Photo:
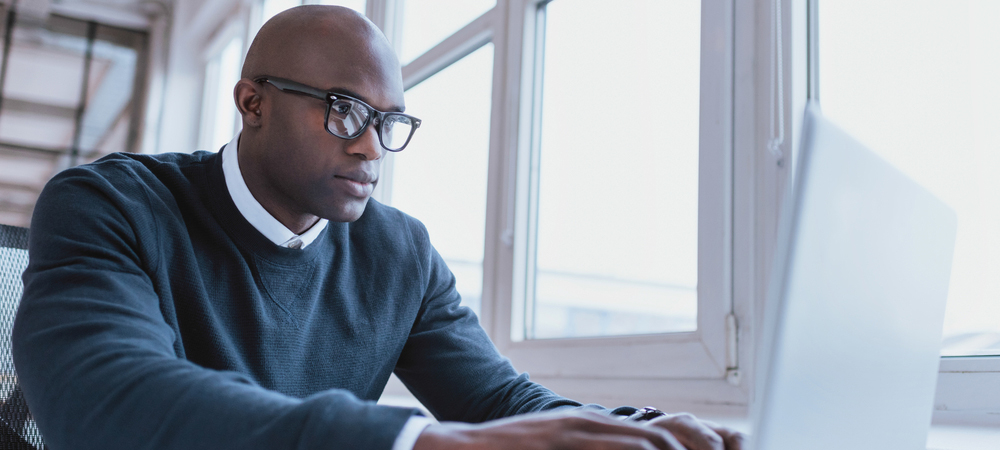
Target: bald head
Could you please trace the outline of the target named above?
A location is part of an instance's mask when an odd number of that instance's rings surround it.
[[[251,80],[263,76],[290,78],[300,82],[322,88],[329,88],[337,85],[339,78],[369,78],[369,82],[381,82],[390,89],[402,87],[398,60],[382,32],[367,18],[351,9],[338,6],[314,5],[304,5],[281,12],[265,23],[258,32],[249,49],[243,67],[241,77]]]
[[[349,9],[335,6],[308,5],[292,8],[277,15],[262,26],[249,49],[240,80],[234,88],[234,97],[243,120],[238,153],[240,170],[252,194],[268,212],[296,234],[314,225],[318,217],[344,222],[357,220],[363,212],[377,180],[384,150],[381,145],[378,128],[369,120],[368,128],[355,138],[343,139],[328,132],[328,111],[332,104],[327,98],[282,90],[268,82],[257,82],[260,78],[282,79],[317,90],[355,98],[380,111],[402,111],[405,106],[399,62],[384,35],[365,17]]]

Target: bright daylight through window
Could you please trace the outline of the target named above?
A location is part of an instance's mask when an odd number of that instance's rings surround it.
[[[493,44],[489,43],[406,92],[406,109],[424,121],[405,151],[388,156],[393,159],[391,204],[422,221],[427,228],[432,241],[456,277],[456,285],[464,304],[479,314],[482,290],[486,204],[487,171],[492,84]]]
[[[233,99],[233,87],[240,80],[242,62],[241,53],[243,49],[243,39],[238,36],[232,36],[221,50],[210,58],[205,67],[205,79],[206,85],[203,98],[202,113],[203,121],[206,125],[202,129],[203,134],[200,138],[199,147],[204,150],[217,151],[231,140],[235,132],[242,127],[242,122],[238,117],[238,112]]]
[[[959,226],[945,324],[943,355],[1000,355],[1000,203],[1000,103],[1000,3],[993,0],[901,1],[835,0],[819,2],[819,97],[824,113],[893,164],[935,193],[958,213]]]
[[[529,264],[525,337],[531,339],[642,334],[691,331],[697,328],[700,33],[700,1],[641,1],[609,7],[609,3],[596,0],[552,1],[544,9],[544,71],[541,88],[540,139],[534,164],[536,187],[534,265]]]
[[[403,22],[400,58],[400,62],[405,65],[411,62],[416,58],[495,6],[496,0],[403,0]]]
[[[43,21],[0,8],[2,23],[12,26],[0,34],[10,41],[3,45],[0,103],[0,184],[0,223],[28,227],[37,196],[51,176],[69,167],[93,161],[113,152],[139,150],[145,90],[147,36],[144,32],[51,14]]]

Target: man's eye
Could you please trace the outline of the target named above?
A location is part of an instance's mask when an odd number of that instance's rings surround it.
[[[350,103],[342,102],[338,102],[333,105],[332,108],[334,112],[340,115],[347,115],[352,111],[352,106]]]

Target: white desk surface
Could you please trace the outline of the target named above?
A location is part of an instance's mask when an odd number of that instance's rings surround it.
[[[987,427],[952,425],[933,425],[928,438],[928,450],[995,450],[1000,449],[1000,427]]]
[[[934,424],[929,432],[927,450],[1000,450],[1000,427],[960,425],[940,425]],[[751,426],[749,419],[731,416],[719,417],[701,416],[704,418],[749,433]]]
[[[927,450],[1000,450],[1000,427],[942,424],[932,425],[928,438]],[[703,413],[698,416],[748,433],[752,426],[750,421],[746,416],[724,415],[716,415]],[[415,407],[423,408],[414,398],[405,396],[384,396],[380,403],[400,406]],[[425,414],[430,415],[426,410]]]

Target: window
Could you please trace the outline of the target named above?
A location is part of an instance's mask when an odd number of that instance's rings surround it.
[[[736,404],[747,398],[724,381],[736,366],[736,348],[727,348],[727,317],[733,312],[728,267],[731,262],[730,222],[731,143],[724,139],[731,109],[730,73],[724,69],[732,57],[731,48],[710,48],[700,44],[707,30],[728,34],[729,9],[713,2],[636,2],[616,12],[596,3],[556,1],[526,4],[525,39],[532,53],[521,55],[528,83],[521,82],[520,119],[529,118],[519,131],[529,138],[519,146],[512,228],[514,240],[509,248],[510,272],[498,281],[496,342],[518,367],[565,395],[586,399],[596,390],[623,391],[612,380],[629,380],[631,394],[646,399],[705,394],[680,393],[674,380],[699,380]],[[626,182],[604,181],[602,177],[628,177]],[[639,62],[630,57],[632,51],[644,55]]]
[[[988,395],[1000,369],[1000,358],[987,358],[1000,353],[1000,241],[995,230],[1000,229],[1000,183],[995,174],[1000,168],[1000,114],[996,107],[1000,99],[1000,4],[990,0],[875,2],[837,0],[818,2],[818,93],[824,113],[951,206],[958,215],[959,225],[945,320],[942,367],[937,400],[939,410],[956,411],[995,408],[998,396]]]
[[[642,379],[659,386],[702,379],[702,387],[686,392],[657,388],[657,393],[746,403],[746,393],[738,386],[736,351],[726,336],[736,334],[729,283],[731,154],[726,127],[730,125],[731,48],[707,49],[700,43],[706,29],[727,35],[731,11],[713,2],[644,2],[615,13],[600,12],[594,2],[499,1],[476,18],[469,3],[439,14],[441,23],[410,24],[422,2],[406,0],[399,35],[408,111],[426,119],[410,150],[395,156],[383,169],[383,183],[391,184],[382,198],[425,221],[434,244],[443,253],[454,247],[476,257],[470,264],[451,263],[466,302],[474,308],[477,283],[461,287],[463,277],[482,280],[479,318],[502,352],[520,369],[564,394],[588,401],[595,388],[641,396]],[[436,83],[449,86],[454,96],[489,108],[489,119],[477,119],[477,126],[462,125],[472,117],[433,126],[431,106],[420,99]],[[434,191],[441,177],[405,160],[431,159],[435,168],[447,167],[440,156],[467,138],[471,143],[459,147],[465,159],[481,153],[475,163],[460,162],[464,184]],[[620,160],[629,159],[633,183],[619,187],[620,197],[599,188],[586,176]],[[619,71],[579,63],[597,58],[572,42],[590,34],[606,57],[618,52]],[[618,235],[580,242],[615,225],[612,216],[628,214],[627,201],[653,203],[643,212],[620,219],[634,226],[618,228]],[[587,213],[585,204],[574,199],[597,195],[622,200],[608,206],[607,216]],[[620,49],[623,45],[663,56],[642,65]],[[603,146],[643,147],[624,154],[609,151],[606,160],[599,159]],[[492,87],[492,102],[464,90],[473,86]],[[461,128],[440,138],[430,132],[430,126]],[[567,118],[581,110],[594,112],[580,120],[587,130]],[[433,108],[446,108],[453,100],[442,92]],[[591,25],[598,15],[602,16],[602,33],[593,33]],[[640,93],[636,86],[650,84],[663,87]],[[461,85],[444,81],[462,71]],[[435,226],[442,216],[462,222]],[[493,66],[473,62],[490,54]],[[439,209],[415,209],[418,200]],[[465,232],[435,232],[461,226]],[[570,291],[583,297],[552,296]],[[433,24],[439,30],[415,34]],[[417,183],[407,172],[425,175]],[[612,384],[632,380],[628,389]],[[469,231],[480,234],[475,240],[465,237]],[[410,54],[413,45],[428,50]],[[468,115],[479,117],[478,107]]]
[[[403,0],[402,16],[403,20],[402,33],[400,44],[400,58],[402,63],[407,64],[463,27],[495,6],[497,0]]]
[[[237,27],[231,26],[216,39],[215,45],[211,46],[205,66],[205,81],[202,107],[201,134],[198,148],[211,151],[217,151],[230,142],[237,131],[243,127],[233,96],[234,87],[241,77],[241,70],[244,51],[243,38],[237,31]]]
[[[537,156],[531,170],[538,173],[532,195],[532,231],[524,330],[527,339],[690,332],[697,330],[697,314],[700,1],[638,2],[627,8],[607,8],[605,1],[554,1],[544,6],[544,33],[536,36],[543,52]]]
[[[41,19],[4,9],[4,50],[0,67],[0,206],[0,223],[28,226],[35,201],[44,185],[52,175],[65,168],[93,161],[110,153],[138,151],[145,84],[146,33],[53,14]]]
[[[483,271],[487,177],[492,86],[493,45],[489,43],[405,92],[407,109],[422,118],[424,125],[419,130],[419,136],[403,152],[392,154],[391,195],[388,199],[390,204],[420,219],[425,225],[436,248],[455,275],[457,288],[465,305],[480,313]]]
[[[1000,229],[1000,180],[994,175],[1000,167],[1000,114],[995,107],[1000,100],[1000,16],[1000,5],[992,1],[965,0],[952,2],[909,2],[905,6],[874,2],[821,2],[819,27],[820,95],[824,112],[869,145],[874,150],[936,194],[956,211],[960,222],[948,302],[943,355],[1000,355],[1000,250],[996,229]]]
[[[714,2],[641,2],[611,13],[600,2],[500,0],[435,6],[432,14],[421,0],[404,0],[400,24],[386,25],[391,41],[398,39],[407,94],[407,111],[425,120],[411,147],[383,165],[382,199],[426,222],[434,244],[450,263],[466,304],[476,310],[485,329],[515,365],[565,395],[592,402],[594,390],[603,390],[626,404],[623,395],[651,402],[670,397],[702,402],[708,396],[734,403],[747,402],[746,390],[740,387],[734,339],[733,300],[729,286],[732,164],[729,132],[732,48],[705,49],[701,44],[705,30],[730,35],[731,5]],[[633,178],[627,183],[594,183],[594,174],[606,169]],[[448,114],[440,125],[433,118],[452,105],[466,104],[464,112]],[[581,196],[606,205],[605,215],[590,212]],[[588,65],[584,62],[608,57],[621,64]],[[427,26],[427,13],[443,24],[436,31]],[[607,236],[610,226],[621,226],[617,235]],[[574,42],[592,35],[586,46]],[[694,380],[700,387],[683,390]],[[592,32],[597,19],[602,33]],[[640,92],[639,85],[657,86]]]

